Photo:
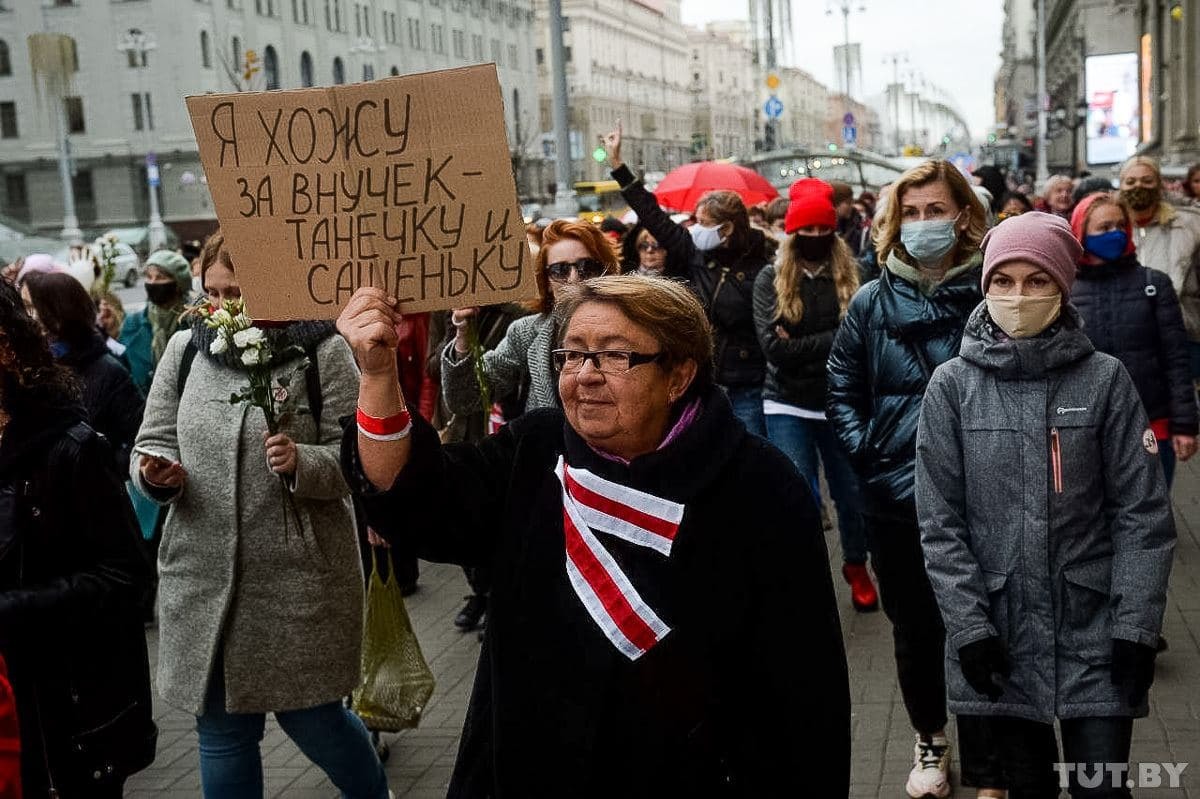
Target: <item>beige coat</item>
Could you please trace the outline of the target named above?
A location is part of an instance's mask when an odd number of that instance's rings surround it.
[[[1171,279],[1174,287],[1179,296],[1189,340],[1200,341],[1200,223],[1200,211],[1189,208],[1178,208],[1162,203],[1155,224],[1134,229],[1138,260],[1143,265],[1166,273]]]
[[[173,335],[156,372],[136,444],[178,459],[189,474],[185,486],[173,497],[156,499],[171,506],[159,553],[160,636],[157,687],[166,702],[196,715],[202,710],[212,668],[222,650],[228,712],[266,712],[309,707],[345,697],[358,681],[362,632],[363,578],[349,491],[339,468],[340,418],[355,411],[358,376],[348,344],[335,333],[316,348],[324,400],[319,432],[309,414],[296,416],[285,430],[297,441],[299,462],[293,492],[304,528],[303,541],[291,522],[285,536],[280,480],[266,465],[263,435],[267,427],[260,409],[229,403],[230,394],[247,383],[243,374],[197,353],[181,397],[177,396],[177,373],[190,332]],[[130,472],[143,493],[150,493],[141,479],[135,454]],[[301,392],[300,405],[307,405],[303,377],[291,389]],[[277,369],[277,375],[291,374],[294,362]]]

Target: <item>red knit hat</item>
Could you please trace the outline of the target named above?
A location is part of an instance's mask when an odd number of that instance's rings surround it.
[[[1094,204],[1102,198],[1106,201],[1118,205],[1120,203],[1104,192],[1096,192],[1082,199],[1075,207],[1070,220],[1071,229],[1076,239],[1082,246],[1086,237],[1085,227],[1088,216]],[[1127,237],[1127,244],[1122,256],[1128,256],[1136,252],[1136,242],[1128,212],[1125,214],[1126,221],[1123,228]],[[1086,250],[1080,260],[1081,264],[1086,266],[1087,255]]]
[[[793,183],[789,190],[790,203],[785,217],[785,232],[791,234],[803,227],[816,225],[831,228],[837,228],[837,218],[833,200],[833,187],[823,180],[812,178],[803,178]]]

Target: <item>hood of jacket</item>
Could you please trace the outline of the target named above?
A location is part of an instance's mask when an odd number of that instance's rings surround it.
[[[963,359],[986,370],[996,372],[1004,379],[1041,379],[1048,373],[1083,359],[1094,353],[1094,347],[1082,330],[1082,321],[1075,307],[1068,302],[1063,307],[1060,317],[1043,333],[1027,339],[1013,339],[1006,336],[992,320],[983,301],[972,313],[966,326],[960,352]]]
[[[326,321],[300,321],[286,324],[280,327],[264,327],[263,330],[272,352],[272,364],[277,364],[299,357],[293,353],[281,358],[278,354],[284,352],[290,347],[298,347],[304,350],[311,348],[328,338],[337,331],[334,323]],[[198,351],[211,360],[231,368],[241,369],[242,365],[239,357],[231,348],[219,355],[213,355],[210,350],[210,346],[217,336],[217,330],[201,323],[196,323],[191,326],[192,341]]]
[[[96,332],[92,337],[83,342],[76,345],[70,345],[64,354],[57,359],[61,363],[78,372],[82,370],[98,359],[109,353],[105,338]]]

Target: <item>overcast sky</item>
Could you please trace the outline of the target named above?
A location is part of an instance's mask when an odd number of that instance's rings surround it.
[[[942,88],[957,104],[977,137],[985,135],[994,118],[994,77],[999,64],[1004,0],[853,0],[850,18],[850,42],[861,42],[865,90],[868,95],[882,93],[892,78],[892,65],[883,61],[892,51],[907,54],[908,66],[901,65],[902,80],[908,69],[916,69],[924,79]],[[798,67],[807,70],[833,90],[840,86],[834,75],[832,46],[843,43],[842,5],[819,0],[792,0]],[[684,23],[700,26],[711,20],[747,18],[747,0],[681,0]],[[826,9],[836,5],[838,10],[827,16]]]

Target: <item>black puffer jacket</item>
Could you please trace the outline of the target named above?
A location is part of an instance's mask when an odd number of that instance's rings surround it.
[[[777,295],[774,283],[777,268],[773,265],[763,269],[756,279],[754,289],[754,311],[759,340],[767,360],[767,368],[763,391],[763,398],[811,410],[823,411],[826,403],[827,377],[826,364],[839,322],[840,310],[834,281],[827,266],[818,276],[802,278],[800,286],[804,312],[800,322],[795,324],[782,321],[776,314]],[[781,338],[774,329],[779,325],[788,333],[789,339]]]
[[[775,242],[756,229],[751,229],[748,244],[735,250],[723,246],[705,253],[697,250],[688,231],[676,223],[660,208],[656,199],[626,165],[611,172],[622,188],[622,195],[636,213],[639,221],[667,251],[667,276],[687,278],[703,304],[713,328],[716,381],[723,386],[760,386],[765,378],[766,361],[758,341],[753,312],[753,287],[758,273],[774,259]]]
[[[966,271],[955,271],[926,297],[914,284],[885,267],[880,278],[867,284],[856,294],[836,336],[829,356],[827,415],[871,496],[887,501],[912,502],[916,435],[922,398],[934,368],[958,355],[966,320],[982,299],[978,255]]]
[[[86,412],[88,424],[107,439],[113,452],[117,474],[123,477],[128,473],[131,449],[142,420],[144,399],[133,381],[129,371],[108,349],[103,338],[98,334],[83,345],[73,348],[60,358],[60,362],[74,372],[82,384],[82,402]]]
[[[35,420],[13,420],[0,441],[0,653],[8,665],[20,713],[23,779],[26,797],[48,796],[47,766],[62,799],[96,795],[102,785],[119,782],[154,759],[156,731],[152,720],[149,669],[141,612],[152,571],[141,553],[139,529],[123,485],[110,468],[110,448],[83,421],[83,409],[53,408]]]
[[[1071,299],[1084,321],[1084,332],[1097,350],[1118,357],[1131,376],[1150,420],[1168,419],[1171,434],[1195,436],[1198,430],[1197,411],[1184,323],[1178,299],[1170,279],[1166,274],[1140,265],[1134,255],[1114,262],[1079,268]]]

